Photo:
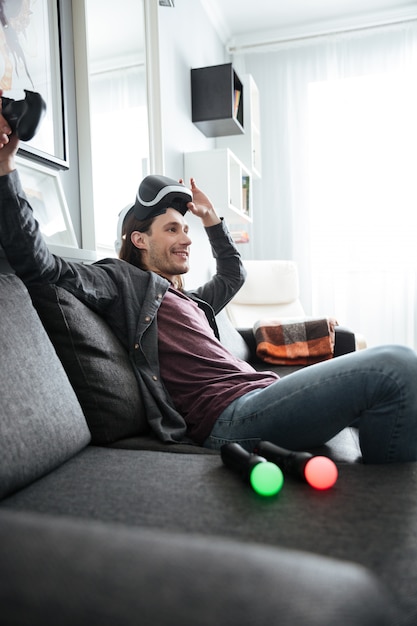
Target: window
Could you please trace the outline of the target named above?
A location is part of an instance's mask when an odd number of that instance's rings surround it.
[[[144,175],[148,173],[149,145],[145,49],[144,2],[139,0],[120,0],[116,3],[109,0],[86,0],[88,57],[89,94],[93,196],[96,246],[98,257],[115,256],[114,244],[116,237],[118,214],[128,204],[133,204],[137,188]]]
[[[396,342],[414,346],[417,311],[415,299],[417,260],[417,73],[392,72],[341,79],[313,82],[309,85],[309,151],[308,160],[313,309],[333,311],[343,320],[349,319],[355,328],[362,328],[369,344]]]

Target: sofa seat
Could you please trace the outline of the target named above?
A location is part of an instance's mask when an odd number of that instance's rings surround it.
[[[222,465],[219,455],[182,455],[150,451],[118,450],[90,446],[51,473],[2,501],[0,509],[96,520],[175,533],[215,537],[242,541],[242,551],[247,542],[297,550],[357,563],[375,572],[399,600],[405,624],[417,624],[415,593],[417,586],[417,526],[415,522],[417,507],[417,464],[408,464],[377,466],[347,463],[339,465],[339,479],[331,490],[319,493],[306,484],[287,476],[282,490],[275,498],[263,498],[254,493],[239,477]]]

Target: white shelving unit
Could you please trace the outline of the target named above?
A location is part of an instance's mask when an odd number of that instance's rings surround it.
[[[245,165],[252,173],[253,178],[260,178],[262,170],[261,165],[260,113],[259,92],[256,84],[252,76],[248,74],[242,77],[243,88],[243,107],[244,125],[245,133],[241,135],[218,137],[216,139],[216,146],[219,148],[229,147],[233,152]]]
[[[193,176],[198,186],[208,195],[220,216],[224,217],[230,223],[236,224],[252,222],[251,210],[252,204],[251,173],[229,148],[220,148],[211,150],[188,153],[184,153],[184,173],[186,182]]]

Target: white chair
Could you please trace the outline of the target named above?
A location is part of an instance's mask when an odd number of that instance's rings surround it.
[[[234,327],[240,329],[252,328],[256,321],[263,319],[303,318],[307,317],[300,300],[298,270],[295,262],[288,260],[246,260],[243,265],[247,271],[247,277],[243,286],[227,306],[226,311],[229,318]],[[366,340],[362,335],[355,333],[356,349],[366,349]],[[343,327],[337,327],[337,331],[342,331]]]
[[[287,260],[251,260],[243,262],[247,273],[246,282],[226,308],[227,313],[233,325],[237,328],[247,328],[252,327],[258,319],[279,319],[287,317],[306,317],[305,312],[299,298],[299,285],[298,270],[295,262]]]

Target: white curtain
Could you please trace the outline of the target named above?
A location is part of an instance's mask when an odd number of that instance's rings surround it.
[[[315,315],[334,314],[340,322],[363,334],[368,344],[399,343],[417,347],[417,23],[412,22],[305,40],[244,54],[239,59],[240,66],[253,76],[261,94],[262,179],[254,182],[254,221],[251,231],[251,243],[243,251],[247,258],[294,258],[299,268],[303,303],[308,313]]]

